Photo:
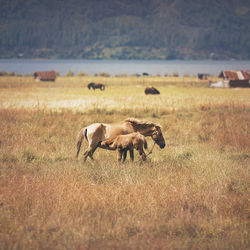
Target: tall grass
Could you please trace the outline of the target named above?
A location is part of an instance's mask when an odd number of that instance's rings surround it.
[[[15,105],[7,107],[1,106],[0,116],[0,249],[230,249],[247,249],[249,245],[249,115],[249,90],[214,90],[198,88],[187,88],[156,85],[161,91],[160,98],[148,97],[134,91],[134,86],[115,86],[103,92],[88,92],[78,86],[64,86],[53,89],[42,87],[31,87],[11,89],[1,88],[0,93],[5,99],[18,98]],[[96,121],[112,122],[124,119],[130,115],[161,123],[167,147],[162,150],[156,147],[145,163],[140,162],[137,154],[134,164],[128,161],[123,164],[116,163],[116,153],[99,149],[94,153],[95,161],[82,162],[82,158],[75,159],[75,139],[80,128]],[[36,99],[50,101],[54,98],[59,101],[81,97],[94,99],[98,105],[88,109],[79,109],[72,107],[54,109],[47,105],[21,107],[17,103]],[[118,100],[111,110],[107,103],[109,99]],[[149,148],[153,145],[152,140],[148,138]],[[121,109],[130,95],[129,103]],[[82,154],[88,143],[84,142]]]

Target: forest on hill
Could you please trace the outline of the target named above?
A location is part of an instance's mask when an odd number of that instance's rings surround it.
[[[250,0],[195,0],[191,1],[181,0],[70,0],[0,0],[0,58],[47,58],[112,59],[235,59],[250,59]]]

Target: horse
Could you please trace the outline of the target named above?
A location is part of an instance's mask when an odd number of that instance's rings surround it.
[[[95,123],[81,129],[78,134],[77,141],[77,150],[76,157],[78,157],[82,143],[82,141],[85,137],[89,144],[87,148],[84,153],[84,162],[89,156],[93,161],[93,155],[95,151],[98,147],[111,150],[108,146],[102,146],[101,143],[103,141],[116,138],[118,135],[127,134],[135,132],[139,132],[146,137],[150,136],[158,146],[162,149],[165,147],[165,141],[161,129],[161,125],[148,121],[143,121],[133,118],[128,118],[123,121],[119,123],[110,124],[102,123]]]
[[[96,83],[92,82],[88,84],[88,89],[90,90],[92,88],[94,90],[99,88],[101,91],[104,90],[105,90],[105,85],[101,83]]]
[[[152,86],[150,87],[146,87],[144,93],[145,91],[146,96],[148,94],[160,94],[159,90],[158,90]]]
[[[134,151],[132,150],[136,149],[139,153],[143,161],[147,160],[146,159],[146,155],[143,149],[143,146],[146,150],[147,148],[147,143],[146,139],[143,135],[138,132],[134,132],[132,133],[123,135],[119,135],[114,139],[108,140],[101,142],[101,146],[109,146],[110,149],[117,149],[117,161],[121,161],[123,156],[123,163],[126,159],[128,149],[130,152],[130,158],[132,162],[134,159]]]

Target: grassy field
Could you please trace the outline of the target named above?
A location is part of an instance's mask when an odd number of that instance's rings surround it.
[[[30,77],[0,77],[0,249],[249,249],[249,225],[250,211],[249,207],[250,153],[250,89],[212,89],[207,87],[207,81],[199,81],[195,78],[147,77],[143,78],[123,77],[59,77],[55,83],[36,82]],[[116,153],[99,149],[94,154],[95,161],[82,162],[82,154],[87,145],[85,140],[79,160],[75,158],[77,133],[83,127],[95,122],[111,122],[120,121],[128,117],[134,117],[161,124],[167,146],[163,150],[156,146],[145,163],[140,162],[136,151],[134,164],[128,161],[123,164],[116,163]],[[101,82],[107,85],[105,91],[89,91],[86,86],[91,81]],[[146,96],[143,89],[149,85],[153,85],[162,92],[160,96]],[[152,139],[148,137],[149,149],[153,144]]]

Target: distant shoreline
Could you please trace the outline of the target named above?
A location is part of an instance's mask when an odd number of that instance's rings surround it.
[[[137,74],[140,75],[147,73],[152,76],[160,76],[176,74],[176,73],[180,76],[189,75],[191,76],[200,73],[205,73],[217,76],[222,70],[250,70],[250,60],[175,60],[137,60],[99,59],[98,60],[92,59],[17,59],[0,59],[0,71],[13,72],[16,74],[31,74],[37,71],[46,71],[55,70],[61,75],[66,75],[69,70],[76,74],[76,75],[82,72],[91,75],[102,73],[106,73],[112,76],[124,74],[129,75]]]

